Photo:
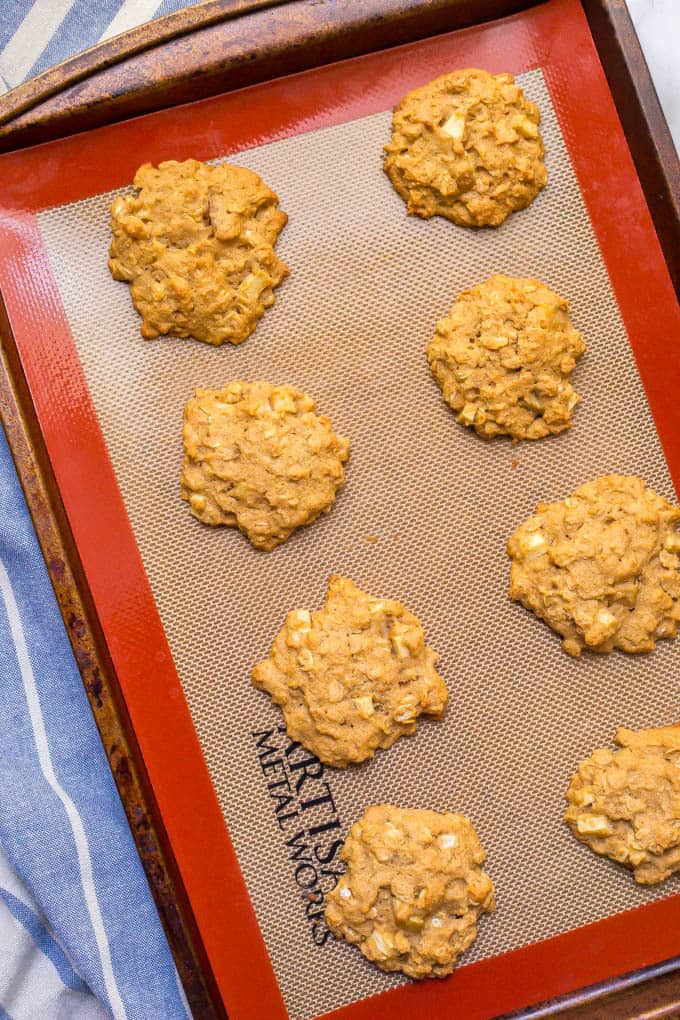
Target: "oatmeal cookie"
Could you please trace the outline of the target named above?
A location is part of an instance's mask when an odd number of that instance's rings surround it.
[[[309,396],[291,386],[275,386],[267,382],[232,382],[223,390],[197,389],[184,410],[184,460],[181,483],[181,497],[189,502],[192,514],[205,524],[237,527],[259,549],[271,551],[300,527],[329,511],[344,480],[343,463],[349,458],[349,440],[335,435],[328,417],[315,415],[316,404]]]
[[[445,74],[406,95],[394,112],[392,141],[386,147],[384,168],[396,190],[406,203],[408,211],[424,218],[441,215],[460,225],[475,227],[500,225],[511,212],[525,208],[547,184],[547,173],[543,160],[544,148],[539,129],[540,115],[537,105],[527,100],[511,74],[493,75],[477,68]]]
[[[340,768],[372,758],[377,748],[389,748],[399,737],[414,733],[419,714],[442,716],[448,697],[446,686],[435,670],[438,654],[426,645],[424,633],[417,618],[396,600],[375,598],[359,589],[350,579],[331,576],[325,608],[311,613],[307,609],[292,610],[274,641],[268,658],[253,669],[252,676],[255,686],[268,692],[276,704],[281,705],[289,737],[302,743],[323,762]]]
[[[162,162],[156,169],[148,163],[139,168],[134,180],[136,195],[116,197],[111,208],[112,237],[109,266],[114,279],[129,282],[132,301],[142,318],[141,335],[150,340],[162,334],[194,338],[213,345],[242,343],[254,330],[265,309],[274,303],[274,290],[288,273],[288,267],[275,255],[274,244],[288,217],[278,207],[278,198],[253,171],[229,164],[210,166],[194,160]]]
[[[596,852],[631,868],[638,884],[649,885],[659,883],[680,869],[680,726],[636,731],[620,728],[614,737],[619,750],[597,749],[588,760],[580,762],[566,795],[569,806],[564,817],[576,838]]]
[[[439,321],[427,351],[430,368],[458,422],[473,427],[478,434],[486,438],[507,434],[515,439],[536,439],[571,428],[571,412],[580,399],[569,382],[570,373],[585,349],[580,333],[569,322],[568,302],[537,280],[496,275],[460,295],[448,316]]]
[[[532,610],[562,637],[563,650],[576,657],[584,648],[599,652],[610,652],[614,647],[633,654],[653,649],[658,638],[674,638],[680,618],[680,535],[676,529],[680,511],[634,476],[609,475],[583,485],[564,501],[539,504],[535,514],[522,524],[508,542],[508,552],[512,560],[510,597]]]
[[[384,971],[400,971],[412,978],[444,977],[452,971],[459,956],[475,941],[479,916],[495,909],[493,884],[481,867],[486,857],[473,825],[464,815],[420,809],[403,809],[386,804],[369,807],[359,821],[353,825],[340,854],[348,868],[326,900],[325,920],[334,934],[358,946],[363,955]]]

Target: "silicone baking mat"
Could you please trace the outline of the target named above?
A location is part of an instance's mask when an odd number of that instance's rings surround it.
[[[680,645],[662,642],[653,656],[566,657],[555,634],[508,598],[507,537],[541,499],[561,498],[584,481],[609,472],[637,473],[670,499],[673,488],[625,332],[540,69],[519,76],[524,92],[540,106],[550,182],[544,195],[498,230],[467,231],[440,220],[411,219],[381,169],[381,149],[391,133],[388,111],[238,153],[237,162],[258,172],[277,193],[290,218],[276,249],[292,271],[254,335],[241,347],[216,350],[185,339],[144,343],[126,285],[114,282],[107,269],[108,211],[116,191],[43,212],[38,222],[103,433],[207,762],[288,1011],[293,1020],[305,1020],[392,986],[401,979],[382,975],[353,949],[329,938],[322,918],[324,894],[336,881],[340,841],[368,804],[385,802],[466,812],[478,828],[497,890],[498,913],[484,922],[467,962],[516,948],[672,892],[673,883],[655,890],[637,888],[627,872],[592,855],[575,841],[561,821],[569,777],[579,759],[610,740],[617,726],[658,726],[677,717]],[[345,573],[372,593],[400,598],[421,617],[451,694],[443,723],[421,722],[417,735],[357,769],[325,770],[287,740],[278,710],[249,684],[250,667],[264,657],[289,608],[321,606],[330,574]],[[353,446],[344,489],[330,514],[269,555],[256,552],[236,531],[200,526],[179,498],[182,408],[195,387],[222,387],[232,379],[260,379],[292,383],[311,394]],[[570,299],[573,321],[583,334],[588,351],[572,377],[583,400],[570,433],[535,443],[485,442],[455,422],[428,370],[423,348],[458,293],[495,272],[538,277]]]
[[[574,765],[623,724],[642,726],[677,719],[677,646],[663,642],[651,656],[568,659],[545,626],[507,599],[506,538],[542,498],[557,498],[604,471],[633,471],[672,498],[671,476],[680,480],[680,362],[668,353],[677,329],[677,303],[579,0],[550,0],[509,19],[379,52],[0,157],[2,175],[0,286],[49,456],[138,745],[220,993],[232,1020],[303,1020],[332,1009],[334,1020],[375,1020],[384,1016],[485,1018],[668,958],[676,951],[680,901],[673,880],[657,891],[637,889],[629,875],[577,845],[561,822],[564,792]],[[242,347],[215,350],[187,340],[142,341],[126,287],[107,276],[108,204],[144,160],[229,156],[262,172],[291,218],[278,247],[293,271],[255,333]],[[285,739],[278,712],[248,680],[290,607],[323,605],[327,577],[342,572],[372,592],[399,597],[421,617],[452,696],[444,722],[422,722],[417,735],[348,774],[323,770]],[[382,977],[350,947],[325,938],[322,895],[336,877],[338,842],[366,804],[380,800],[465,811],[478,827],[498,893],[498,912],[482,923],[477,943],[450,979],[416,984]],[[331,513],[269,555],[257,553],[234,531],[202,528],[178,497],[182,409],[193,388],[260,376],[305,388],[353,444],[346,485]],[[390,109],[406,91],[453,67],[513,70],[542,110],[550,183],[532,206],[496,230],[467,231],[442,221],[409,219],[381,170],[381,148],[389,136]],[[427,369],[424,346],[459,291],[495,272],[538,276],[567,297],[589,348],[573,377],[582,398],[571,433],[532,444],[486,443],[455,423]]]

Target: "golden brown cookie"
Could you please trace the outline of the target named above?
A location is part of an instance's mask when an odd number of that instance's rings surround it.
[[[680,535],[676,529],[680,511],[634,476],[609,475],[583,485],[564,501],[538,504],[536,513],[521,525],[508,542],[508,552],[512,560],[510,597],[532,610],[561,636],[564,650],[577,657],[584,648],[603,653],[616,648],[632,653],[650,651],[659,638],[674,638],[680,618]]]
[[[612,751],[607,748],[596,750],[589,759],[580,763],[566,795],[569,806],[564,817],[576,838],[589,846],[592,850],[632,869],[636,881],[641,884],[656,884],[680,869],[680,726],[636,731],[620,728],[614,737],[619,749]]]
[[[274,245],[288,217],[278,207],[278,198],[253,171],[229,164],[210,166],[194,160],[162,162],[156,169],[148,163],[140,167],[134,179],[136,195],[115,198],[111,210],[112,239],[108,266],[115,279],[129,282],[132,301],[143,320],[140,332],[148,340],[163,334],[194,338],[213,345],[242,343],[254,330],[265,309],[274,303],[274,290],[288,273],[288,267],[275,256]]]
[[[477,68],[445,74],[406,95],[394,112],[392,141],[385,148],[387,155],[384,168],[397,191],[407,204],[408,211],[425,218],[441,215],[463,226],[499,226],[512,211],[527,207],[547,182],[543,144],[539,130],[540,115],[537,105],[527,100],[511,74],[493,75]]]
[[[340,854],[348,868],[326,900],[325,920],[334,934],[358,946],[363,955],[385,971],[400,971],[412,978],[444,977],[452,971],[459,956],[475,941],[479,916],[495,909],[493,884],[481,867],[486,857],[472,823],[464,815],[420,809],[404,809],[384,804],[367,808],[362,818],[353,825]]]
[[[329,418],[315,414],[316,406],[312,398],[291,386],[275,386],[267,382],[232,382],[223,390],[197,389],[184,410],[184,459],[180,495],[189,502],[192,514],[205,524],[237,527],[258,549],[272,550],[300,527],[329,511],[344,480],[343,463],[349,458],[349,440],[334,434]]]
[[[376,748],[389,748],[399,737],[414,733],[419,714],[442,716],[448,696],[445,684],[434,669],[439,656],[425,644],[425,636],[417,618],[395,599],[379,599],[360,590],[351,580],[343,577],[331,577],[325,608],[314,612],[303,609],[291,611],[274,641],[268,658],[251,671],[254,685],[268,692],[276,704],[281,705],[289,737],[303,744],[323,762],[340,768],[373,757]]]
[[[473,427],[478,434],[486,438],[507,434],[515,439],[536,439],[571,428],[571,413],[579,399],[569,381],[570,374],[585,349],[580,333],[569,322],[568,302],[537,280],[496,275],[460,295],[448,316],[439,321],[427,351],[430,368],[458,422]]]

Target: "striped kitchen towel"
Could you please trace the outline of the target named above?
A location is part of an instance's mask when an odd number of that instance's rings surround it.
[[[186,0],[0,0],[0,94],[57,63],[96,44],[152,19],[195,4]]]
[[[20,487],[4,433],[0,427],[0,1018],[14,1020],[99,1020],[110,1015],[119,1020],[173,1020],[190,1016],[172,959],[106,759]]]

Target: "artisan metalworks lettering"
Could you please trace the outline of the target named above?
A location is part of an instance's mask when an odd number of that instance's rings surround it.
[[[262,774],[264,778],[295,883],[298,889],[312,939],[316,945],[323,946],[332,935],[323,918],[327,893],[334,887],[343,868],[338,856],[342,846],[341,825],[330,785],[326,778],[323,764],[299,743],[290,740],[283,725],[269,729],[252,732]]]

